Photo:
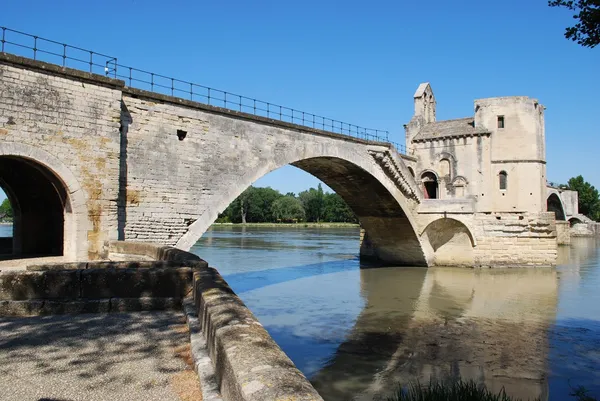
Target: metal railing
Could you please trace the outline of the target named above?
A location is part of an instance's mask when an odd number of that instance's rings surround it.
[[[311,128],[326,131],[364,140],[387,142],[392,144],[401,153],[407,153],[404,145],[390,142],[389,131],[367,128],[264,101],[174,78],[119,64],[116,57],[54,41],[1,26],[1,51],[60,65],[123,80],[128,86],[161,94],[178,97],[205,104]]]

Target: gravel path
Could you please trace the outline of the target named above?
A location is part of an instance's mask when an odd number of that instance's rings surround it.
[[[83,400],[87,401],[122,400],[133,401],[140,400],[183,401],[202,400],[197,375],[190,369],[189,350],[189,337],[183,314],[174,312],[149,312],[141,313],[68,315],[26,318],[0,318],[0,399],[6,401],[68,401]]]

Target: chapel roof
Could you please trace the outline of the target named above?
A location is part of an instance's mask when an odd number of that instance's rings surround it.
[[[482,127],[475,127],[473,117],[467,117],[458,119],[439,121],[425,124],[421,129],[417,135],[413,138],[413,142],[420,142],[444,138],[456,137],[475,136],[490,134],[489,130]]]

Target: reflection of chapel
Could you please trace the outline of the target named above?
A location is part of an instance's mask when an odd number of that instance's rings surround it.
[[[439,200],[443,203],[460,203],[473,212],[538,212],[546,210],[546,188],[544,108],[537,100],[521,96],[480,99],[474,101],[474,117],[436,121],[436,102],[430,83],[422,83],[414,94],[415,109],[413,119],[405,126],[408,155],[414,159],[406,161],[409,169],[422,189],[425,198]]]

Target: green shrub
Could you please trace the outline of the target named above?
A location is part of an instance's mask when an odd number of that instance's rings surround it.
[[[423,386],[418,382],[413,382],[406,386],[400,386],[394,396],[384,399],[387,401],[485,401],[520,401],[520,399],[509,397],[502,388],[498,394],[493,393],[484,386],[471,381],[457,380],[459,381],[441,382],[430,381],[427,386]]]

